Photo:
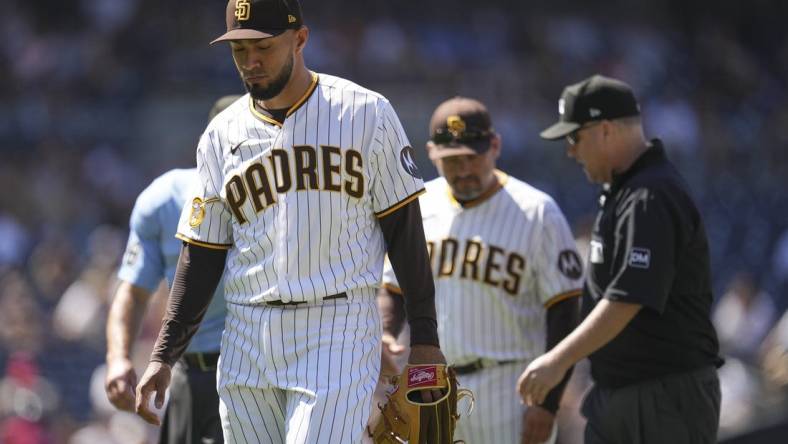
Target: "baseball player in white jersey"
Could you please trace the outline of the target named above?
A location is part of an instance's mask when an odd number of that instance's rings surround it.
[[[537,443],[554,441],[556,428],[554,418],[563,389],[558,388],[543,405],[525,409],[515,388],[518,377],[530,361],[561,340],[576,325],[582,270],[572,234],[562,213],[551,197],[529,185],[496,169],[495,163],[501,149],[501,138],[492,128],[489,113],[483,104],[473,99],[458,97],[443,102],[434,112],[430,125],[432,137],[427,146],[429,156],[442,176],[426,184],[426,193],[419,198],[435,282],[439,333],[447,361],[454,366],[463,383],[476,394],[475,412],[458,423],[456,437],[471,443]],[[397,295],[401,292],[393,269],[386,266],[380,300],[384,324],[384,342],[391,345],[401,329],[402,305]]]
[[[172,284],[181,244],[174,236],[183,207],[198,179],[197,170],[193,169],[173,169],[156,178],[137,198],[130,219],[130,233],[122,263],[118,273],[119,283],[114,295],[107,321],[107,372],[105,388],[108,398],[113,405],[122,410],[134,411],[134,394],[137,378],[131,358],[132,346],[149,301],[163,279]],[[211,301],[203,322],[190,345],[174,369],[173,382],[160,436],[159,443],[222,443],[222,435],[219,417],[219,401],[215,387],[216,363],[218,359],[221,334],[224,327],[225,309],[222,291],[217,291]],[[241,96],[225,96],[216,101],[209,114],[210,119]]]
[[[217,116],[207,127],[196,150],[200,186],[183,212],[177,236],[184,241],[166,316],[149,366],[138,387],[137,412],[153,424],[159,422],[147,405],[153,392],[158,405],[169,380],[170,366],[189,341],[223,269],[228,313],[221,346],[218,382],[221,417],[225,440],[231,443],[359,443],[371,408],[371,398],[379,374],[381,328],[375,300],[386,251],[403,284],[411,333],[411,363],[445,363],[438,344],[433,283],[417,199],[424,187],[413,159],[414,152],[390,103],[382,96],[341,78],[308,71],[302,55],[309,33],[296,0],[230,0],[226,9],[227,33],[214,41],[229,41],[235,64],[249,93]],[[428,400],[437,393],[422,392]]]

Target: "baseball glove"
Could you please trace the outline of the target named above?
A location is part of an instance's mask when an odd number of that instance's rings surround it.
[[[452,444],[455,426],[460,416],[457,411],[458,401],[468,395],[471,399],[468,414],[473,410],[473,393],[467,389],[459,389],[453,368],[440,364],[429,365],[406,365],[401,375],[391,376],[390,382],[394,390],[387,394],[387,400],[384,406],[377,405],[382,412],[380,419],[373,429],[366,429],[375,444],[399,444],[403,443],[420,444]],[[432,402],[422,402],[420,391],[426,389],[440,389],[444,396]]]

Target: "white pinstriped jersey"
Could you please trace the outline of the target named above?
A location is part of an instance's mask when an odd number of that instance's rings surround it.
[[[502,187],[487,198],[482,198],[463,207],[455,200],[445,179],[441,177],[426,183],[426,193],[419,198],[435,282],[439,335],[443,352],[450,363],[465,364],[481,358],[497,360],[530,360],[545,352],[545,308],[565,298],[580,296],[582,267],[572,234],[562,213],[552,198],[522,181],[496,171]],[[397,292],[398,285],[391,266],[387,261],[383,283]]]
[[[293,301],[317,301],[326,296],[357,289],[377,286],[380,282],[385,245],[377,219],[410,202],[423,192],[423,183],[413,160],[414,152],[390,103],[383,96],[340,78],[323,74],[313,74],[313,81],[306,93],[287,113],[285,121],[281,124],[255,110],[248,93],[213,119],[202,136],[197,149],[197,159],[200,187],[184,208],[179,225],[178,237],[195,245],[229,249],[225,274],[225,297],[230,303],[251,304],[272,300]]]

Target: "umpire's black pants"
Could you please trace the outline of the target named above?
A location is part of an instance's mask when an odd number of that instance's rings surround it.
[[[187,355],[174,365],[171,381],[169,399],[161,429],[160,438],[160,444],[219,444],[224,442],[219,412],[219,399],[216,389],[216,355],[203,355],[198,359],[193,359],[196,355]],[[207,360],[202,358],[209,356]]]
[[[720,386],[716,368],[712,366],[687,373],[672,375],[658,379],[616,389],[594,386],[583,401],[582,413],[588,420],[585,431],[585,444],[716,444],[721,401]]]

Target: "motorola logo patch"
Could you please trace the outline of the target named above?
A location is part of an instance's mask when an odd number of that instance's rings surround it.
[[[400,161],[405,171],[410,175],[421,180],[421,176],[419,170],[415,161],[415,150],[410,146],[406,146],[401,149],[400,155]]]
[[[577,253],[573,250],[564,250],[559,254],[558,261],[558,268],[561,273],[567,277],[574,280],[579,279],[582,275],[582,263]]]

